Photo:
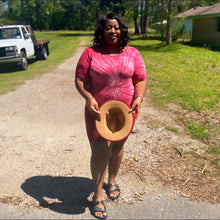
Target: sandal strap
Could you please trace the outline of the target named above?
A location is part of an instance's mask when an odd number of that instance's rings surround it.
[[[118,184],[108,184],[108,190],[108,194],[112,194],[112,193],[117,191],[120,192],[120,189]],[[111,187],[117,187],[115,189],[111,190],[109,190]]]
[[[108,184],[108,186],[107,184],[108,188],[115,186],[115,187],[119,188],[119,185],[117,184]]]
[[[108,194],[111,194],[117,191],[120,192],[120,189],[118,188],[114,188],[116,189],[110,190],[109,189]]]
[[[97,211],[106,212],[106,207],[104,203],[104,201],[96,201],[98,202],[93,201],[93,210],[99,212]],[[101,208],[95,207],[98,205],[103,205],[104,207],[105,208]]]
[[[93,212],[106,212],[106,209],[100,208],[98,208],[94,207],[93,210]]]
[[[105,208],[104,202],[102,201],[96,201],[98,202],[93,201],[94,206],[99,205],[103,205]]]

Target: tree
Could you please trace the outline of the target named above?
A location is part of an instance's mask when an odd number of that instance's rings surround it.
[[[142,34],[146,34],[148,29],[149,15],[149,0],[141,0],[140,4],[141,8],[140,6],[141,10],[141,17],[140,21],[141,31]]]
[[[21,4],[21,18],[22,24],[25,20],[25,18],[24,7],[23,0],[20,0]]]
[[[124,15],[125,9],[125,8],[123,0],[100,0],[99,2],[99,6],[102,12],[103,11],[105,13],[109,11],[111,11],[119,14]]]
[[[140,33],[139,28],[139,0],[129,1],[131,0],[124,0],[125,12],[124,14],[127,20],[130,21],[134,22],[134,26],[135,30],[134,29],[134,34],[138,35]]]
[[[39,6],[40,8],[39,1],[37,0],[35,0],[36,14],[36,28],[39,29],[39,18],[40,20],[39,11]]]
[[[171,18],[172,6],[173,0],[161,0],[162,3],[164,7],[166,14],[167,21],[166,36],[166,45],[172,45],[172,41],[171,28]]]
[[[160,21],[167,20],[167,26],[166,30],[167,44],[170,44],[172,39],[171,32],[171,17],[175,15],[175,13],[184,11],[184,10],[201,5],[210,5],[220,1],[218,0],[67,0],[0,0],[0,16],[2,23],[21,23],[30,24],[34,29],[38,29],[40,30],[49,28],[55,30],[69,29],[76,30],[93,30],[98,19],[107,12],[112,11],[124,16],[135,28],[135,34],[139,34],[141,30],[141,34],[147,34],[148,26],[150,27],[155,23]],[[163,37],[163,32],[161,32],[161,36]]]
[[[129,0],[124,0],[126,11],[125,15],[127,19],[130,18],[132,18],[134,22],[135,32],[133,33],[138,34],[139,34],[141,30],[141,34],[146,35],[150,26],[150,23],[154,23],[161,19],[162,11],[161,7],[157,7],[162,4],[158,1],[160,0],[137,0],[133,1]]]
[[[6,10],[7,3],[1,0],[0,3],[0,17],[1,19],[3,15],[5,10]]]

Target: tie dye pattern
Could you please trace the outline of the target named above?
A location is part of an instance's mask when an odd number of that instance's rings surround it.
[[[107,101],[112,99],[119,100],[125,103],[130,107],[134,96],[134,81],[146,78],[146,72],[144,62],[138,50],[135,48],[127,46],[124,52],[115,55],[111,55],[104,53],[99,48],[95,47],[86,48],[79,60],[76,70],[76,77],[86,80],[89,87],[91,93],[97,101],[100,106]],[[90,141],[98,139],[98,135],[95,127],[94,117],[88,109],[88,105],[85,112],[87,132]]]

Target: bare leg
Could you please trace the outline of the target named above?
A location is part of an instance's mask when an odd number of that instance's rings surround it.
[[[108,161],[111,156],[111,147],[108,147],[108,142],[106,141],[100,141],[92,143],[91,142],[91,146],[92,152],[90,164],[91,166],[91,171],[93,180],[94,190],[94,200],[95,202],[102,201],[103,199],[102,194],[102,190],[105,176],[106,170],[108,163]],[[107,213],[97,212],[94,214],[101,217],[107,215]],[[95,207],[100,208],[104,208],[103,205],[98,205]]]
[[[125,142],[126,141],[119,141],[121,142],[116,142],[112,143],[112,156],[110,157],[108,166],[109,172],[109,176],[108,183],[111,184],[116,184],[116,177],[118,173],[122,160],[123,154],[123,146]],[[119,193],[120,192],[116,191],[109,195],[114,196],[115,196],[119,194]],[[112,190],[116,187],[113,186],[109,189]]]

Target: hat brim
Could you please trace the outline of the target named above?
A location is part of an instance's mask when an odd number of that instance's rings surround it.
[[[133,126],[133,116],[131,112],[130,113],[130,108],[124,103],[120,101],[116,100],[112,100],[105,103],[101,106],[99,110],[100,112],[100,120],[96,120],[95,122],[98,133],[105,139],[111,141],[119,141],[124,139],[129,135],[132,130]],[[113,129],[113,130],[110,128],[108,118],[107,118],[111,111],[112,111],[116,114],[120,114],[121,119],[119,123],[117,118],[116,120],[115,118],[117,126],[119,124],[120,124],[118,129]]]

